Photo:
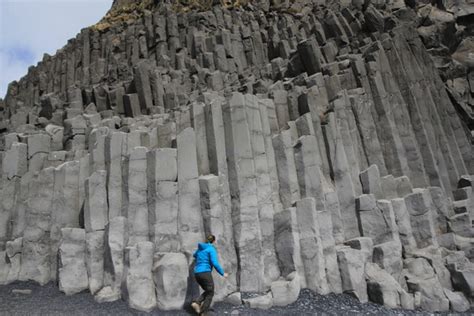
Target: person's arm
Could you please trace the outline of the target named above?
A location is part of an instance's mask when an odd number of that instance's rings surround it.
[[[197,250],[193,253],[193,257],[196,258],[197,256],[197,254],[198,250]]]
[[[211,263],[212,265],[221,276],[224,276],[224,270],[219,263],[218,259],[217,252],[213,246],[212,249],[210,251],[210,255]]]

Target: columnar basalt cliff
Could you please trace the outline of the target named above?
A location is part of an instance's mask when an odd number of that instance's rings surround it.
[[[54,281],[66,295],[88,290],[101,302],[125,299],[131,307],[144,311],[181,309],[188,301],[192,278],[188,278],[194,248],[208,232],[216,235],[220,258],[230,277],[216,278],[217,300],[241,301],[240,293],[259,293],[242,303],[261,308],[291,304],[304,287],[321,294],[349,292],[363,302],[373,301],[390,307],[434,311],[466,311],[474,302],[474,161],[472,140],[474,91],[472,8],[469,1],[365,1],[173,1],[144,1],[116,0],[107,16],[95,26],[84,29],[53,56],[47,55],[20,80],[10,84],[5,100],[0,102],[0,284],[30,280],[43,284]]]

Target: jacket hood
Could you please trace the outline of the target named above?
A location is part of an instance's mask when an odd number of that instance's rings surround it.
[[[208,243],[199,243],[198,245],[198,249],[201,250],[208,249],[206,248],[212,247],[212,244]]]

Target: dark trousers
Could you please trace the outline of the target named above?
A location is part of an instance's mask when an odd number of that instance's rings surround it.
[[[199,304],[201,304],[201,312],[204,313],[208,311],[212,301],[214,294],[214,284],[211,272],[205,272],[203,273],[199,273],[195,274],[195,277],[197,282],[204,291],[202,294],[196,301]]]

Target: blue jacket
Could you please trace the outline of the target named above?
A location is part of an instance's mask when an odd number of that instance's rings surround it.
[[[224,274],[224,270],[220,265],[218,259],[217,252],[214,246],[210,243],[198,243],[198,250],[195,251],[193,255],[196,260],[195,268],[194,269],[194,273],[212,272],[212,268],[215,268],[218,273],[223,276]]]

